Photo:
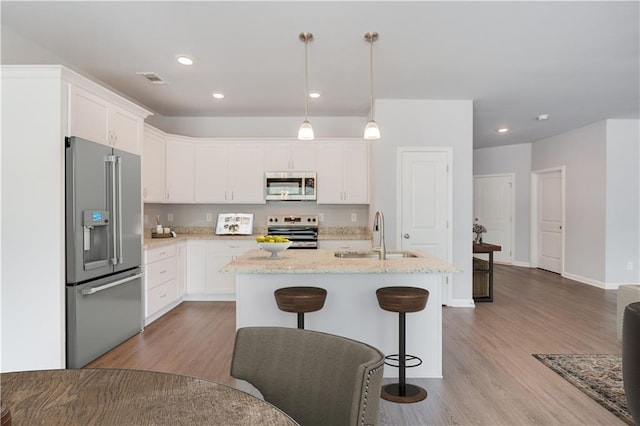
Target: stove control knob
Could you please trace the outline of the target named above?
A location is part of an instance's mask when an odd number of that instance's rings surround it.
[[[277,222],[278,222],[278,218],[274,218],[274,221]]]

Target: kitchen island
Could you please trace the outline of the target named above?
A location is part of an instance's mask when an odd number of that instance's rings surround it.
[[[426,289],[430,293],[427,305],[423,311],[406,314],[406,353],[418,356],[424,361],[421,366],[407,369],[407,377],[442,378],[442,282],[444,274],[460,271],[458,267],[428,254],[409,252],[417,257],[380,259],[374,258],[337,258],[332,250],[286,250],[273,259],[268,252],[261,250],[251,250],[226,265],[221,271],[236,273],[236,327],[257,326],[273,326],[296,327],[296,315],[278,310],[273,293],[277,288],[292,286],[312,286],[325,288],[328,294],[323,309],[305,315],[305,328],[343,336],[364,342],[376,347],[386,354],[398,353],[398,314],[381,310],[378,304],[375,292],[379,287],[394,286],[412,286]],[[385,377],[397,377],[397,368],[385,367]]]

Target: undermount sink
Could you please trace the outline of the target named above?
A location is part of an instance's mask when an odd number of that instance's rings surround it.
[[[353,259],[362,259],[364,258],[379,259],[379,251],[335,251],[334,256],[338,258]],[[393,252],[386,251],[386,259],[405,258],[417,258],[418,256],[412,253],[404,251],[391,251]]]

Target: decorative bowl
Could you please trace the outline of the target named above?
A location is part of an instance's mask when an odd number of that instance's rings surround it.
[[[258,243],[258,244],[262,249],[266,251],[271,252],[271,258],[278,257],[277,253],[285,250],[291,245],[291,241],[287,241],[289,242],[275,243]]]

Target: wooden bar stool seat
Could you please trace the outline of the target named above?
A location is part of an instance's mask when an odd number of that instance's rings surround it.
[[[429,292],[425,289],[414,287],[385,287],[377,289],[376,294],[379,305],[383,310],[399,313],[399,353],[386,356],[385,364],[391,366],[399,368],[399,382],[382,386],[381,397],[386,400],[399,403],[411,403],[424,400],[427,396],[427,391],[421,387],[406,383],[406,368],[416,367],[422,364],[422,360],[416,356],[406,354],[406,313],[417,312],[424,309],[428,300]]]
[[[326,298],[327,292],[325,289],[316,287],[288,287],[275,290],[274,295],[279,309],[286,312],[298,313],[298,329],[304,329],[304,313],[314,312],[323,308]]]

